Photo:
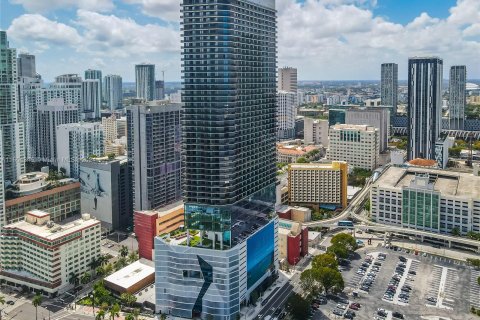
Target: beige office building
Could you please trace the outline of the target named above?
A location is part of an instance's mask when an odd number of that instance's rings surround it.
[[[347,178],[348,168],[346,162],[341,162],[335,161],[331,163],[290,164],[288,172],[289,190],[289,200],[290,204],[303,204],[312,205],[331,204],[340,206],[344,208],[347,206]]]
[[[321,145],[326,148],[328,147],[329,139],[328,135],[329,131],[329,125],[328,120],[322,120],[305,117],[304,120],[304,143],[308,145],[308,144]]]
[[[101,232],[100,221],[93,218],[88,214],[83,214],[82,218],[69,223],[55,223],[51,220],[49,213],[37,210],[29,211],[24,221],[4,226],[1,233],[0,242],[1,247],[0,258],[2,269],[0,273],[0,279],[12,286],[22,287],[26,286],[31,290],[39,291],[41,290],[51,296],[70,288],[69,279],[72,273],[79,276],[86,272],[91,272],[90,263],[93,259],[97,259],[100,254],[100,242]]]
[[[372,126],[362,125],[338,124],[330,127],[330,138],[326,156],[328,160],[335,161],[346,161],[350,167],[363,168],[361,169],[373,170],[377,168],[379,164],[379,156],[380,144],[379,129]]]
[[[288,67],[283,67],[278,70],[278,91],[297,92],[297,70],[296,68]]]

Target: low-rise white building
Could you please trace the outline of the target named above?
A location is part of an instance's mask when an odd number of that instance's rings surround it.
[[[335,161],[346,161],[350,167],[362,168],[369,170],[373,170],[377,168],[379,164],[379,152],[380,148],[379,129],[372,126],[361,125],[338,124],[330,127],[330,138],[326,156],[328,160]]]
[[[393,166],[388,168],[372,186],[371,191],[371,216],[376,222],[440,233],[451,233],[453,229],[457,229],[462,235],[470,231],[480,232],[480,176],[472,174],[435,169],[415,167],[402,168]]]
[[[0,258],[2,268],[0,272],[0,279],[6,281],[9,285],[21,287],[25,286],[32,290],[54,296],[68,289],[70,285],[69,280],[72,274],[79,276],[85,272],[91,272],[90,263],[93,259],[97,259],[100,254],[100,240],[101,234],[100,221],[91,218],[89,214],[83,214],[82,218],[69,223],[63,223],[57,224],[50,220],[50,213],[35,210],[27,213],[23,221],[4,226],[1,233],[0,242],[1,249]]]

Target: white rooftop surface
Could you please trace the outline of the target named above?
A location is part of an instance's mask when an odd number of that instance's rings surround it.
[[[55,223],[52,227],[48,227],[46,224],[42,225],[37,225],[24,221],[22,221],[5,226],[4,228],[18,229],[23,231],[34,235],[40,237],[50,240],[54,240],[65,236],[73,232],[79,231],[86,228],[100,223],[100,221],[93,218],[86,220],[80,219],[64,224],[60,223]],[[41,211],[35,210],[31,212],[36,216],[40,217],[43,212]]]
[[[290,168],[293,169],[322,169],[337,170],[341,170],[338,168],[332,168],[333,163],[312,163],[308,164],[290,164]],[[344,163],[342,162],[341,162],[339,163]]]
[[[441,192],[443,195],[463,197],[464,198],[472,198],[476,199],[480,198],[480,177],[467,173],[417,167],[401,168],[391,166],[375,183],[375,185],[379,185],[384,187],[400,189],[409,185],[415,174],[423,174],[428,173],[431,175],[438,175],[438,177],[435,181],[434,186],[434,190]]]
[[[105,280],[118,286],[127,289],[129,288],[143,279],[155,273],[155,269],[151,266],[146,264],[142,259],[135,262],[123,268],[109,276],[105,278]]]

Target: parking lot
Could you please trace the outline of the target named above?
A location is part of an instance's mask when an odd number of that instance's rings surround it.
[[[354,305],[350,311],[355,314],[354,319],[423,319],[446,319],[459,320],[478,319],[478,317],[469,313],[470,305],[480,306],[480,287],[476,282],[476,278],[480,273],[457,261],[429,255],[402,250],[397,251],[380,247],[358,250],[356,257],[351,261],[350,266],[342,269],[342,274],[345,280],[345,291],[349,304],[357,303],[361,306]],[[331,319],[337,319],[344,318],[349,308],[346,304],[343,308],[341,302],[328,300],[326,304],[320,305],[320,312]]]

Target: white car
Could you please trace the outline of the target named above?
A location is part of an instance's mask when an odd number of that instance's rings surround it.
[[[335,306],[339,309],[344,310],[346,309],[346,305],[342,304],[337,304],[337,306]]]

